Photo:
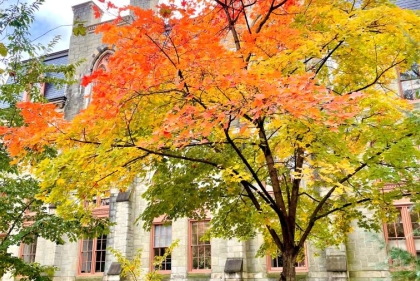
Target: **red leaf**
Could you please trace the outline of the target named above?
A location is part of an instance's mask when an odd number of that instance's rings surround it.
[[[116,6],[111,2],[108,2],[107,5],[107,9],[113,9],[118,7]]]
[[[170,132],[166,131],[163,132],[163,133],[166,138],[171,138],[172,136],[172,134]]]
[[[81,81],[81,85],[84,87],[86,87],[89,83],[90,85],[90,77],[88,76],[83,76]]]
[[[100,18],[102,14],[102,11],[99,9],[100,8],[94,5],[93,8],[95,18]]]

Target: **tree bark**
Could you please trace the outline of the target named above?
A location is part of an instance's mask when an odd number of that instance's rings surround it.
[[[281,273],[279,281],[295,281],[296,279],[296,272],[295,267],[297,255],[294,254],[293,251],[288,251],[286,250],[283,254],[282,252],[283,268],[282,273]]]

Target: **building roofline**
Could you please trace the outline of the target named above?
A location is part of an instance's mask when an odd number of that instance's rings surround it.
[[[70,49],[67,49],[59,51],[46,55],[44,61],[46,61],[60,57],[67,56],[68,56],[69,50]]]
[[[69,49],[64,49],[66,50],[63,50],[48,54],[44,56],[44,62],[47,61],[61,57],[68,56]],[[20,62],[25,63],[31,61],[31,59],[27,59]],[[42,57],[41,55],[40,57]]]
[[[103,9],[94,2],[92,1],[84,1],[86,2],[82,2],[82,3],[71,6],[71,7],[73,10],[80,7],[90,4],[92,4],[98,7],[102,13],[104,12]]]

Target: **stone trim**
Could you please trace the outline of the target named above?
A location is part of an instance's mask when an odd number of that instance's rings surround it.
[[[238,273],[243,271],[243,258],[227,258],[225,263],[224,272],[227,273]]]
[[[121,264],[118,262],[112,262],[112,263],[108,271],[107,275],[118,275],[120,274],[122,269],[121,268]]]
[[[106,21],[91,25],[87,26],[86,27],[87,33],[94,33],[97,27],[105,23],[109,23],[115,20],[116,19],[114,19]],[[118,24],[119,25],[123,25],[130,22],[131,21],[131,17],[129,16],[124,16]]]
[[[130,193],[129,191],[125,191],[127,192],[122,192],[118,193],[116,200],[116,202],[125,202],[129,201]]]

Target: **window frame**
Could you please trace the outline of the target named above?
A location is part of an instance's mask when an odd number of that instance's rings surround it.
[[[19,258],[20,258],[26,263],[34,263],[36,258],[37,247],[38,245],[37,241],[37,237],[34,237],[34,239],[33,243],[28,244],[22,242],[20,245],[19,254]],[[27,256],[25,253],[25,247],[30,247],[29,253]],[[26,262],[25,257],[29,257],[29,261],[27,261]]]
[[[394,204],[394,207],[399,210],[401,216],[401,220],[403,225],[404,237],[396,238],[392,237],[390,238],[388,234],[388,224],[392,224],[392,222],[385,223],[383,224],[384,238],[388,246],[390,241],[405,241],[406,251],[417,257],[417,251],[415,245],[415,238],[419,239],[419,236],[414,236],[414,232],[412,227],[413,221],[412,223],[410,209],[414,205],[411,203],[406,203],[399,203]],[[420,251],[420,249],[417,250]]]
[[[189,224],[188,231],[188,272],[193,273],[211,273],[212,271],[212,254],[211,239],[209,240],[210,252],[210,268],[198,269],[194,269],[193,266],[193,249],[192,251],[194,245],[192,244],[193,226],[194,223],[210,223],[210,219],[200,220],[202,221],[194,220],[189,220],[188,223]],[[207,231],[208,227],[206,230]]]
[[[109,194],[106,194],[107,196],[104,194],[100,195],[98,195],[94,196],[91,200],[85,200],[84,205],[86,208],[93,206],[93,208],[92,212],[93,216],[100,218],[107,218],[109,217],[110,207],[111,202],[110,201],[111,198]]]
[[[78,269],[77,273],[78,275],[87,276],[100,276],[104,275],[105,271],[106,259],[106,253],[107,235],[102,234],[100,237],[92,239],[84,239],[80,240],[79,247],[78,265]],[[91,265],[91,269],[90,267],[91,272],[82,272],[83,262],[83,242],[88,240],[92,240],[92,248]],[[103,262],[104,266],[103,267],[103,271],[96,272],[97,255],[97,251],[98,252],[103,252],[104,258]],[[101,249],[98,251],[97,248],[98,239],[102,238],[104,242],[105,240],[105,249]]]
[[[171,240],[170,238],[171,243],[165,248],[168,248],[172,243],[172,224],[170,223],[166,223],[162,221],[158,222],[153,222],[152,228],[150,234],[151,234],[150,253],[150,271],[156,270],[155,269],[153,263],[155,256],[155,231],[155,227],[158,226],[171,226],[170,234],[171,236]],[[156,271],[160,274],[171,274],[172,270],[172,252],[170,256],[171,262],[171,269],[169,270],[163,269]],[[163,247],[159,247],[157,248],[161,248]]]

